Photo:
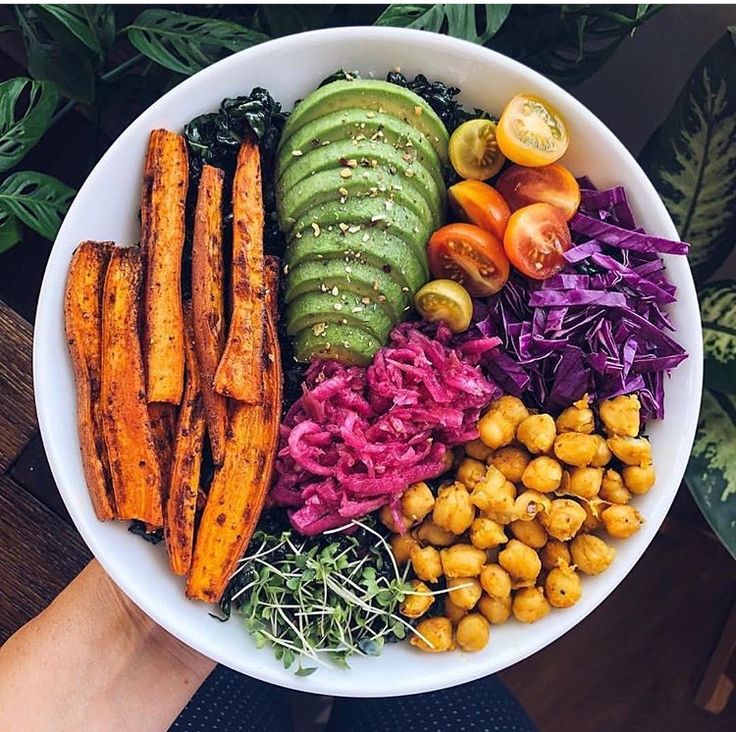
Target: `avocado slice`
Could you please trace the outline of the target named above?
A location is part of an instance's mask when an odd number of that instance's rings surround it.
[[[444,190],[443,164],[425,136],[411,125],[396,117],[385,113],[377,112],[373,118],[366,118],[364,109],[343,109],[318,118],[306,124],[298,130],[287,140],[282,139],[277,158],[277,179],[281,178],[289,168],[303,160],[310,152],[337,142],[346,140],[365,141],[382,141],[390,145],[402,154],[412,151],[416,156],[416,161],[424,166],[434,178],[440,190]]]
[[[385,299],[383,303],[395,322],[403,319],[405,310],[409,308],[411,295],[409,288],[400,284],[392,277],[390,267],[385,270],[361,262],[343,258],[317,260],[308,260],[295,267],[289,268],[285,298],[287,304],[307,292],[325,292],[350,291],[361,297],[375,298],[381,294]]]
[[[331,112],[348,108],[364,109],[367,120],[377,112],[385,112],[401,119],[414,127],[424,134],[437,153],[441,161],[448,162],[448,132],[439,117],[423,99],[410,90],[382,80],[364,79],[358,79],[349,81],[336,81],[317,89],[296,105],[283,130],[282,140],[286,140],[304,125]]]
[[[391,275],[402,288],[407,287],[411,296],[426,283],[429,277],[426,260],[419,260],[410,246],[405,241],[378,228],[374,227],[353,233],[323,230],[317,238],[311,229],[305,230],[299,238],[293,238],[286,250],[285,261],[290,271],[308,262],[340,259],[344,262],[371,265]]]
[[[432,209],[410,178],[382,169],[351,167],[323,171],[308,178],[279,197],[278,202],[280,225],[283,231],[288,231],[290,227],[302,214],[322,203],[343,199],[347,202],[351,198],[360,198],[373,203],[373,216],[385,214],[393,208],[406,208],[425,221],[430,221],[437,228],[442,222],[442,213],[437,209]],[[344,177],[346,170],[351,176]]]
[[[288,335],[293,335],[304,329],[322,323],[339,323],[345,325],[355,325],[368,331],[381,343],[385,343],[391,329],[395,323],[384,304],[379,302],[379,294],[372,298],[360,296],[350,292],[340,291],[337,296],[329,292],[308,292],[293,300],[287,307],[285,320]]]
[[[277,184],[277,193],[281,198],[296,185],[321,171],[344,168],[347,161],[356,162],[360,168],[395,170],[400,177],[411,178],[409,182],[422,194],[432,210],[443,210],[445,187],[438,187],[435,179],[423,164],[417,161],[416,149],[412,147],[401,151],[383,142],[366,140],[360,141],[345,139],[313,150],[300,157],[284,171]]]
[[[304,213],[293,225],[291,231],[291,240],[297,239],[308,230],[319,236],[324,231],[340,233],[358,233],[372,235],[373,230],[381,230],[401,239],[411,247],[417,260],[428,271],[426,247],[433,225],[429,219],[422,219],[413,212],[402,206],[395,206],[376,215],[376,201],[382,199],[352,197],[344,203],[333,201],[321,204]]]
[[[298,362],[308,362],[313,358],[338,360],[348,365],[366,366],[370,363],[374,355],[382,345],[371,333],[357,326],[332,323],[323,323],[300,331],[293,339],[294,356]]]

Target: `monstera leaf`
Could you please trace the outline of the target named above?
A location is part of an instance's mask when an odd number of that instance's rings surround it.
[[[640,157],[640,162],[659,192],[672,217],[682,239],[692,244],[689,261],[697,282],[703,282],[720,266],[736,244],[736,47],[733,27],[702,59],[687,83],[668,118],[649,140]]]
[[[730,280],[711,283],[704,287],[699,294],[703,332],[704,354],[705,358],[704,369],[704,381],[707,387],[725,393],[736,394],[736,281]]]
[[[691,457],[686,472],[686,480],[698,505],[715,532],[732,555],[736,558],[736,398],[705,389],[704,393],[698,427]]]

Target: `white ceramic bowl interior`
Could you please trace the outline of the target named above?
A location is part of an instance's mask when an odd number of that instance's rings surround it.
[[[675,228],[650,182],[616,137],[571,95],[523,65],[478,46],[434,34],[387,28],[344,28],[289,36],[234,55],[180,84],[141,115],[110,148],[80,190],[64,222],[49,259],[38,306],[34,345],[34,374],[37,409],[43,439],[53,474],[67,507],[85,541],[113,579],[149,615],[178,638],[208,656],[243,673],[278,685],[318,693],[352,696],[388,696],[417,693],[458,684],[504,669],[551,643],[585,617],[622,581],[656,534],[680,483],[694,437],[702,378],[700,324],[694,287],[685,258],[665,257],[669,276],[678,288],[678,302],[670,311],[678,339],[691,355],[667,380],[666,421],[650,426],[658,479],[654,489],[635,503],[647,519],[641,531],[627,541],[616,543],[617,557],[611,568],[601,576],[584,578],[582,600],[571,609],[554,611],[532,627],[512,622],[492,629],[491,642],[481,653],[419,654],[403,644],[388,647],[381,658],[355,658],[350,672],[326,666],[307,678],[297,678],[274,660],[270,649],[256,650],[237,617],[223,624],[208,616],[209,606],[185,600],[182,581],[169,573],[164,546],[153,547],[129,533],[125,524],[96,521],[83,477],[75,419],[75,388],[63,330],[63,290],[71,252],[82,239],[114,240],[123,245],[139,240],[138,208],[144,155],[150,130],[159,126],[178,130],[194,116],[217,109],[222,98],[247,93],[255,86],[265,87],[288,109],[339,66],[381,78],[394,66],[409,76],[419,73],[462,88],[462,102],[497,113],[516,92],[535,92],[555,104],[569,124],[572,143],[563,161],[575,174],[588,174],[599,187],[624,184],[639,224],[655,234],[676,238]]]

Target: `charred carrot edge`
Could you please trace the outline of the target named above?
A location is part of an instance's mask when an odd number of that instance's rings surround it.
[[[151,132],[144,170],[144,181],[141,208],[141,242],[146,259],[144,342],[147,382],[147,397],[149,402],[164,402],[179,405],[182,396],[184,377],[184,343],[181,286],[182,255],[185,236],[185,206],[188,184],[188,162],[186,144],[182,136],[160,128]]]
[[[238,156],[233,186],[232,308],[231,320],[224,352],[215,376],[215,390],[222,395],[251,404],[258,404],[263,396],[263,389],[260,358],[263,347],[263,301],[264,297],[263,242],[264,217],[259,149],[255,141],[247,138],[241,146]]]
[[[171,569],[176,575],[186,575],[191,565],[194,536],[195,510],[200,478],[205,422],[202,393],[199,370],[194,350],[194,341],[192,329],[192,307],[188,303],[184,308],[185,318],[186,378],[184,395],[179,415],[172,469],[165,514],[164,531]]]
[[[95,513],[100,520],[109,520],[116,517],[116,508],[103,432],[100,396],[102,324],[102,304],[105,275],[113,246],[112,242],[85,241],[78,246],[72,257],[66,285],[64,310],[66,336],[76,382],[78,429],[84,474]]]
[[[185,592],[189,598],[215,602],[221,598],[230,577],[250,540],[266,500],[275,461],[282,402],[282,371],[276,327],[276,294],[278,279],[278,260],[268,257],[265,269],[266,289],[265,330],[260,362],[264,391],[263,404],[253,405],[237,402],[232,412],[223,465],[215,474],[198,530],[192,566]]]
[[[225,324],[222,205],[223,171],[205,164],[201,175],[195,212],[192,252],[192,304],[194,341],[199,368],[209,440],[214,464],[219,467],[223,462],[227,423],[227,399],[214,390],[215,374],[225,347]]]
[[[162,527],[161,473],[146,401],[143,362],[138,330],[143,274],[142,256],[138,248],[113,248],[105,278],[102,317],[102,350],[101,387],[102,423],[119,519],[138,519],[154,527]]]
[[[149,403],[148,408],[150,421],[162,476],[162,484],[167,485],[172,463],[177,420],[177,407],[171,404],[163,403]]]

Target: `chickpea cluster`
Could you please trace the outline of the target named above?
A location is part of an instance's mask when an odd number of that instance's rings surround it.
[[[597,575],[613,562],[616,551],[603,537],[625,540],[639,529],[644,519],[630,503],[632,496],[647,493],[656,480],[649,441],[640,434],[640,402],[633,393],[601,402],[595,415],[587,396],[563,410],[556,419],[548,414],[530,413],[520,399],[507,395],[496,400],[478,422],[479,437],[456,452],[454,480],[446,480],[435,494],[425,482],[412,485],[401,497],[401,526],[386,506],[381,512],[381,520],[393,533],[389,542],[399,565],[412,564],[412,591],[399,609],[404,616],[418,621],[410,643],[425,652],[443,652],[459,647],[465,651],[480,651],[489,641],[491,625],[504,623],[511,618],[529,624],[543,618],[554,608],[567,608],[577,603],[582,594],[581,575]]]

